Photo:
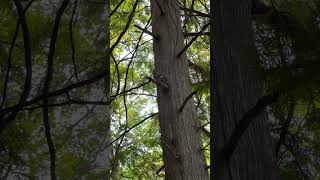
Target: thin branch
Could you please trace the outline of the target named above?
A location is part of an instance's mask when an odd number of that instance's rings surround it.
[[[0,44],[9,45],[11,46],[12,42],[4,40],[0,40]],[[14,44],[14,46],[21,49],[21,46],[20,46],[16,44]]]
[[[21,95],[18,103],[16,106],[20,107],[25,105],[27,99],[29,95],[31,89],[32,73],[32,54],[30,36],[29,30],[25,15],[25,12],[21,3],[19,0],[14,0],[14,3],[19,16],[18,21],[20,21],[22,29],[23,35],[24,51],[24,55],[26,72],[26,76],[25,78],[23,91]],[[0,115],[0,134],[1,134],[8,124],[14,120],[19,110],[18,109],[14,109],[9,116],[5,119],[3,119],[3,114]]]
[[[134,49],[133,55],[131,57],[130,61],[127,66],[125,76],[125,78],[123,90],[124,92],[126,91],[127,83],[129,72],[130,67],[133,62],[135,55],[139,47],[139,45],[142,39],[143,35],[144,32],[142,32],[138,39],[138,41]],[[125,115],[126,119],[125,126],[125,131],[127,130],[128,124],[128,110],[126,100],[126,93],[124,93],[123,96],[123,101],[125,109]],[[115,153],[116,155],[124,139],[124,137],[123,135],[115,151]],[[150,17],[144,29],[146,29],[148,26],[150,22],[151,18]]]
[[[284,143],[285,148],[289,151],[294,158],[294,162],[299,170],[300,170],[300,172],[304,178],[306,180],[313,179],[309,176],[311,175],[307,172],[305,172],[304,167],[303,169],[299,161],[300,157],[299,159],[297,152],[296,153],[294,149],[291,145]]]
[[[8,57],[7,71],[6,72],[5,79],[3,87],[3,92],[0,108],[1,110],[5,102],[7,94],[7,87],[9,79],[9,78],[11,67],[12,62],[11,61],[12,54],[14,47],[14,45],[18,36],[19,31],[20,27],[20,21],[18,21],[16,27],[16,28],[11,44]]]
[[[23,10],[24,15],[31,6],[34,2],[36,0],[30,0],[25,7],[24,12]]]
[[[143,28],[137,25],[134,25],[134,27],[138,28],[138,29],[147,34],[151,36],[156,40],[159,39],[159,36],[158,36],[145,28]]]
[[[115,95],[112,95],[111,97],[111,101],[113,101],[116,97],[128,92],[129,92],[142,87],[147,84],[151,82],[149,79],[148,81],[141,83],[141,84],[127,90],[121,92]]]
[[[50,107],[59,107],[67,105],[93,105],[106,106],[111,104],[110,102],[106,101],[94,101],[80,100],[76,100],[70,99],[69,101],[59,103],[49,104],[46,106]],[[41,105],[32,107],[24,108],[23,109],[23,110],[27,110],[31,111],[36,109],[43,108],[44,106],[42,103]]]
[[[295,104],[294,102],[290,100],[289,104],[288,113],[287,117],[282,127],[281,126],[282,131],[281,131],[279,140],[276,146],[276,151],[275,149],[276,155],[276,157],[278,157],[280,148],[283,143],[284,143],[286,135],[287,135],[289,127],[293,117],[294,113]]]
[[[77,127],[83,120],[87,119],[88,116],[93,112],[96,107],[97,106],[93,106],[89,109],[86,105],[87,110],[86,114],[85,114],[74,123],[66,128],[67,134],[65,138],[64,137],[63,141],[56,145],[56,149],[58,150],[64,147],[68,141],[72,136],[72,133],[75,127]]]
[[[114,56],[113,55],[112,53],[111,56],[111,57],[113,61],[114,65],[117,75],[117,85],[116,94],[119,94],[120,90],[121,81],[120,77],[119,64],[116,60]]]
[[[49,100],[48,94],[50,86],[50,83],[52,79],[53,69],[53,63],[56,45],[60,23],[62,16],[69,2],[69,0],[64,0],[57,13],[55,20],[54,25],[51,36],[49,50],[47,64],[47,68],[44,86],[43,89],[43,97],[44,95],[43,104],[43,122],[45,129],[45,135],[49,149],[50,161],[50,172],[51,180],[57,180],[56,175],[55,168],[56,170],[56,165],[55,158],[56,160],[55,148],[51,134],[50,121],[49,117],[48,98]]]
[[[75,0],[72,13],[69,24],[69,32],[71,47],[71,56],[74,70],[74,74],[77,81],[79,81],[77,70],[75,59],[75,46],[73,36],[73,29],[74,17],[76,10],[78,2],[78,0]]]
[[[111,142],[110,142],[109,146],[113,144],[113,143],[117,141],[124,136],[133,129],[143,123],[147,120],[150,119],[155,116],[159,114],[157,113],[153,113],[155,114],[152,114],[149,116],[145,118],[136,124],[129,128],[125,131],[122,133],[116,138]]]
[[[200,32],[185,32],[184,35],[186,37],[191,36],[195,36],[199,34],[200,33],[200,35],[210,36],[210,32],[201,32],[203,33]]]
[[[91,78],[85,80],[69,85],[65,87],[48,93],[47,97],[53,97],[61,95],[78,88],[89,85],[96,82],[101,79],[106,75],[106,71],[104,69],[104,71]],[[2,114],[10,112],[17,110],[21,110],[23,107],[31,105],[40,101],[44,98],[44,95],[40,95],[26,102],[24,106],[18,105],[13,106],[6,108],[1,111],[1,115]]]
[[[133,19],[135,12],[140,0],[136,0],[133,6],[133,8],[130,14],[126,24],[123,30],[120,34],[115,43],[111,46],[110,51],[111,54],[115,48],[120,42],[120,41],[129,28],[130,25]]]
[[[19,20],[21,21],[21,25],[23,33],[25,56],[26,78],[25,76],[25,78],[24,89],[20,98],[19,103],[20,104],[24,104],[29,94],[31,89],[32,71],[32,62],[31,45],[29,29],[26,21],[25,12],[20,1],[18,0],[14,0],[19,16]]]
[[[210,15],[196,10],[183,7],[180,6],[179,8],[184,11],[187,12],[191,13],[195,16],[199,16],[203,17],[210,18]]]
[[[210,23],[205,24],[202,28],[201,31],[190,40],[188,44],[186,44],[182,50],[178,53],[177,57],[179,57],[180,59],[181,56],[192,44],[201,34],[203,34],[204,31],[209,27]]]
[[[156,97],[157,97],[157,96],[153,94],[143,93],[138,93],[130,92],[132,93],[127,93],[128,95],[132,95],[143,96]]]

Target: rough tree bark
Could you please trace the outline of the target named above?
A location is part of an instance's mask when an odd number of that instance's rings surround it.
[[[235,151],[229,160],[223,159],[217,162],[215,156],[218,156],[223,146],[227,143],[234,128],[241,118],[249,109],[253,107],[261,95],[261,89],[259,85],[259,79],[255,69],[258,59],[254,45],[254,41],[251,26],[251,0],[242,0],[238,1],[228,0],[216,0],[211,5],[211,19],[213,23],[213,30],[211,38],[211,51],[212,55],[211,64],[211,70],[212,86],[211,90],[212,96],[212,112],[211,117],[213,122],[212,127],[213,142],[211,148],[213,148],[213,169],[211,169],[211,178],[219,180],[227,180],[231,179],[238,180],[273,180],[277,179],[276,170],[273,157],[273,150],[267,123],[266,118],[264,114],[259,115],[251,124],[240,139]]]
[[[177,56],[184,47],[183,41],[184,37],[181,25],[180,14],[178,6],[178,0],[151,0],[152,12],[152,25],[154,37],[154,46],[155,68],[154,77],[157,82],[158,99],[158,103],[160,122],[161,137],[165,166],[165,176],[167,180],[205,180],[209,179],[206,167],[206,163],[204,154],[202,147],[194,102],[192,98],[190,98],[180,113],[179,110],[186,99],[192,92],[191,86],[191,82],[188,69],[188,62],[185,52],[181,56]]]

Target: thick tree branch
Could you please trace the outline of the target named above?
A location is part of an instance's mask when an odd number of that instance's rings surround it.
[[[240,139],[251,123],[251,122],[265,110],[265,108],[273,103],[278,99],[279,93],[280,92],[274,92],[264,96],[258,100],[255,106],[245,113],[232,132],[230,137],[226,144],[224,146],[221,151],[217,156],[217,163],[219,163],[223,160],[229,160],[237,146],[240,140]]]
[[[114,8],[110,14],[110,17],[113,15],[122,4],[125,0],[121,0],[121,2],[117,4],[115,8]]]

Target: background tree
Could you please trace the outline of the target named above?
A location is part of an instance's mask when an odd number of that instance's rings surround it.
[[[108,156],[106,152],[106,145],[110,143],[109,128],[110,101],[108,97],[110,93],[108,86],[109,79],[108,44],[107,34],[108,30],[108,21],[107,2],[102,1],[94,3],[86,1],[20,1],[1,1],[1,7],[0,35],[1,43],[1,102],[0,169],[1,179],[12,178],[25,178],[46,177],[50,174],[52,180],[57,177],[67,179],[84,177],[99,178],[108,176]],[[105,77],[105,82],[99,80]],[[42,107],[44,111],[42,116]]]

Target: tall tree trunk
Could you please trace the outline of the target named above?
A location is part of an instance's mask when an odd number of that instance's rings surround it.
[[[254,106],[261,94],[258,75],[254,73],[258,59],[254,44],[253,34],[251,26],[251,0],[242,0],[238,1],[228,0],[216,0],[211,5],[211,19],[213,23],[212,42],[211,50],[212,56],[211,62],[212,94],[212,112],[211,116],[213,124],[211,124],[214,141],[212,145],[214,162],[211,177],[218,180],[272,180],[277,179],[277,175],[273,158],[273,150],[267,123],[266,118],[264,114],[259,115],[252,123],[242,136],[233,154],[229,160],[224,159],[216,163],[215,158],[229,139],[232,131],[241,118],[248,110]]]
[[[167,180],[205,180],[209,179],[207,171],[205,158],[201,143],[194,102],[192,98],[189,99],[181,112],[179,111],[183,103],[192,92],[191,83],[188,68],[188,62],[185,53],[178,57],[179,52],[184,48],[184,39],[181,25],[180,14],[178,6],[178,0],[151,0],[152,12],[152,23],[153,33],[155,34],[154,41],[155,70],[154,77],[158,82],[157,86],[158,94],[158,105],[160,121],[161,137],[165,166],[165,175]],[[168,85],[167,89],[164,84]]]

